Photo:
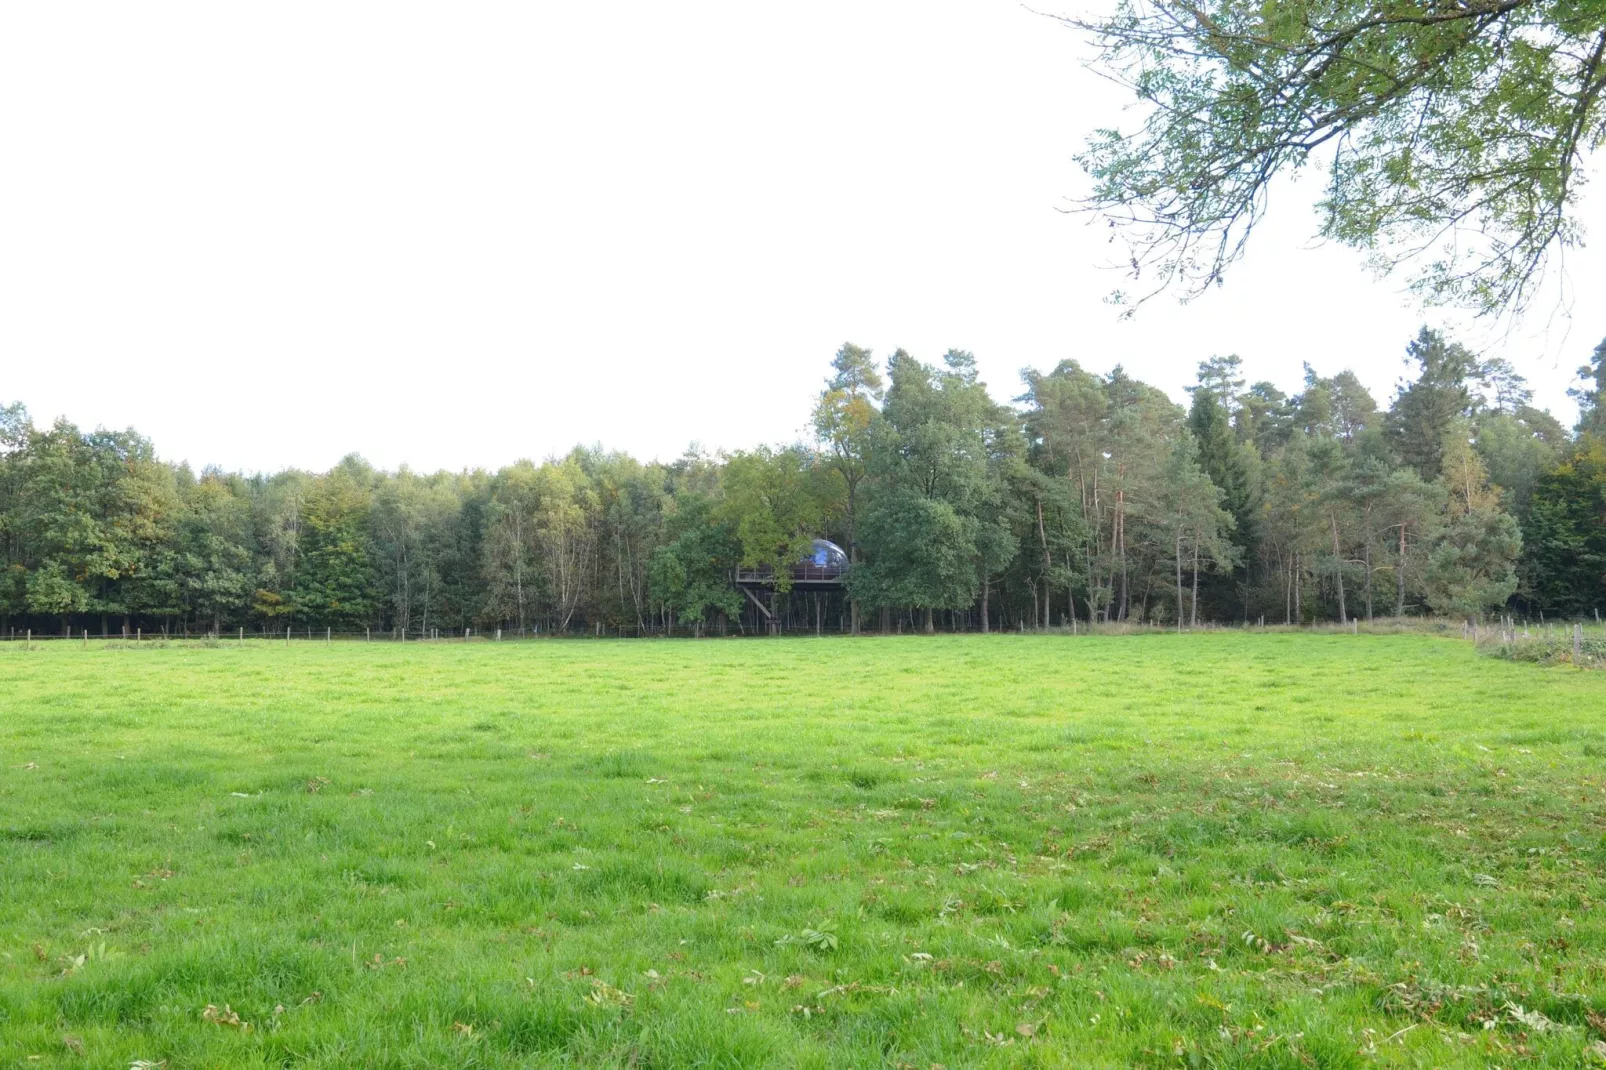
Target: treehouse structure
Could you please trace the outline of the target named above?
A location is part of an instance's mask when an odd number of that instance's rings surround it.
[[[813,539],[809,556],[792,565],[786,574],[787,584],[778,583],[776,571],[768,566],[760,568],[736,568],[735,583],[741,589],[760,616],[764,627],[773,632],[783,630],[783,618],[793,615],[777,609],[777,597],[783,586],[787,587],[791,603],[802,603],[787,608],[805,608],[811,601],[816,634],[823,632],[827,606],[839,607],[845,590],[844,577],[849,564],[848,555],[839,545],[824,539]]]

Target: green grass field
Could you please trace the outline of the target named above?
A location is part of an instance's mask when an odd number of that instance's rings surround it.
[[[310,1066],[1367,1066],[1595,1065],[1606,1051],[1606,675],[1481,658],[1467,643],[1421,637],[1222,633],[1181,636],[370,644],[0,645],[0,1066]]]

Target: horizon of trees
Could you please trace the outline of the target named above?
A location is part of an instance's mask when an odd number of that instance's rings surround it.
[[[240,474],[164,462],[135,430],[85,432],[63,420],[36,428],[21,404],[0,405],[0,629],[66,632],[358,630],[405,637],[499,628],[515,633],[667,634],[765,630],[997,630],[1129,621],[1184,627],[1206,622],[1303,622],[1427,614],[1473,617],[1496,610],[1587,617],[1606,601],[1606,340],[1580,370],[1579,421],[1571,430],[1537,407],[1518,372],[1425,327],[1406,349],[1412,371],[1383,409],[1351,371],[1324,376],[1308,366],[1299,393],[1244,379],[1236,356],[1203,361],[1186,408],[1118,367],[1101,376],[1068,359],[1049,372],[1024,371],[1022,394],[1001,404],[979,380],[973,355],[955,349],[929,364],[900,349],[879,365],[869,350],[843,344],[812,410],[815,441],[648,463],[596,447],[487,472],[380,472],[353,454],[325,473]],[[845,593],[831,596],[785,590],[785,567],[804,556],[813,537],[833,538],[849,551]],[[765,616],[732,582],[735,568],[774,568],[782,580]]]

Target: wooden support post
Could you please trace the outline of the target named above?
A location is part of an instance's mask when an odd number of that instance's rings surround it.
[[[771,610],[747,587],[741,587],[742,591],[748,598],[759,610],[767,621],[772,618]]]
[[[239,631],[239,643],[243,648],[243,626],[240,626]]]
[[[495,632],[495,641],[500,642],[501,640],[501,629],[502,628],[498,627]]]
[[[28,629],[26,633],[25,644],[25,651],[31,651],[31,629]]]
[[[371,642],[371,626],[365,626],[365,642]]]
[[[88,638],[89,634],[87,628],[85,628],[82,633],[83,639],[83,645],[85,649],[87,649],[88,643]]]
[[[287,648],[290,644],[291,632],[291,628],[287,626],[285,634],[285,640]]]
[[[326,645],[332,643],[332,627],[326,627]]]

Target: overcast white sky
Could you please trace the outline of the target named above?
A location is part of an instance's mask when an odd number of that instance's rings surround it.
[[[1018,394],[1018,369],[1071,357],[1102,373],[1118,362],[1179,398],[1199,359],[1238,352],[1252,376],[1296,388],[1304,360],[1325,374],[1351,366],[1385,401],[1417,325],[1457,320],[1414,308],[1395,283],[1371,281],[1355,252],[1311,244],[1312,217],[1291,188],[1227,287],[1185,307],[1163,297],[1123,323],[1102,300],[1114,284],[1103,231],[1055,210],[1082,188],[1072,156],[1093,126],[1118,120],[1122,98],[1079,65],[1087,46],[1070,31],[1007,0],[863,3],[319,3],[4,4],[0,17],[0,400],[23,400],[40,422],[62,414],[84,426],[138,427],[166,457],[242,469],[325,468],[352,450],[385,467],[491,467],[592,442],[669,459],[693,440],[726,449],[797,438],[832,353],[843,340],[935,359],[949,346],[973,350],[996,397]],[[1577,300],[1570,323],[1536,315],[1510,335],[1465,327],[1466,339],[1514,360],[1554,411],[1573,419],[1565,388],[1606,325],[1606,260],[1587,249],[1569,263]],[[1599,196],[1585,217],[1606,234]]]

